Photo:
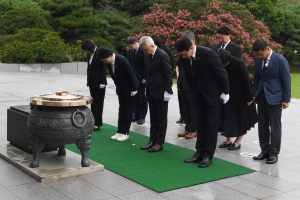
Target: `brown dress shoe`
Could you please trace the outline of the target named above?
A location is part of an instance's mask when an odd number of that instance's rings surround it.
[[[146,145],[139,148],[142,150],[147,150],[151,148],[154,144],[153,142],[150,142]]]
[[[184,132],[178,134],[178,137],[185,137],[189,132],[188,131],[184,131]]]
[[[196,138],[197,136],[197,132],[189,132],[186,136],[185,134],[185,138],[188,139]]]
[[[156,144],[149,149],[147,150],[150,152],[157,152],[163,150],[163,145],[157,144]]]

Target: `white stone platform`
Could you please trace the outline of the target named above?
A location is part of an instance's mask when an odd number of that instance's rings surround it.
[[[12,145],[8,142],[2,142],[0,145],[0,157],[28,174],[37,180],[41,182],[48,182],[58,180],[64,178],[81,175],[89,173],[104,171],[104,166],[91,160],[90,161],[90,167],[81,167],[81,155],[77,154],[66,149],[66,156],[58,156],[56,151],[47,152],[41,153],[40,158],[40,164],[38,168],[30,168],[29,165],[33,155],[23,151]]]

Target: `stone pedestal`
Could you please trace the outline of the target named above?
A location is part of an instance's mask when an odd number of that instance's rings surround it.
[[[34,178],[41,182],[47,182],[69,177],[76,176],[84,174],[97,172],[104,171],[104,166],[91,160],[90,160],[90,167],[82,167],[80,163],[81,156],[66,149],[66,156],[58,156],[57,151],[47,152],[41,153],[40,160],[41,160],[40,164],[38,168],[30,168],[29,166],[32,159],[32,155],[21,150],[12,145],[7,142],[3,142],[5,143],[0,143],[0,157],[28,174]]]

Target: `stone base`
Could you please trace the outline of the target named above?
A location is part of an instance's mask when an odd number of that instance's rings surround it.
[[[90,161],[90,167],[81,167],[81,155],[72,152],[66,149],[66,156],[58,156],[57,151],[41,153],[40,160],[40,164],[38,168],[30,168],[29,165],[32,158],[32,154],[29,154],[15,147],[7,142],[3,142],[5,143],[0,143],[0,157],[28,174],[34,178],[41,182],[48,182],[58,180],[64,178],[95,172],[104,171],[104,166],[91,160]]]

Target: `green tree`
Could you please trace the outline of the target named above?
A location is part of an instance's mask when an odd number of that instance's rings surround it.
[[[23,28],[37,28],[51,30],[51,28],[46,19],[49,17],[48,12],[44,11],[39,5],[31,0],[17,0],[13,1],[9,0],[1,0],[0,3],[1,7],[0,8],[0,35],[4,35],[15,34],[19,30]]]
[[[131,16],[138,16],[144,13],[149,12],[149,7],[153,5],[155,3],[161,2],[162,1],[150,0],[111,0],[109,4],[111,6],[119,10],[124,12],[128,12]]]
[[[96,35],[101,36],[105,36],[108,24],[102,19],[94,12],[89,0],[75,0],[77,1],[69,0],[55,0],[57,1],[49,0],[36,0],[41,7],[46,10],[50,13],[51,17],[49,20],[49,24],[52,26],[55,31],[57,31],[64,40],[71,43],[75,43],[79,39],[91,38],[91,37]]]

